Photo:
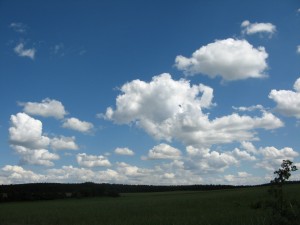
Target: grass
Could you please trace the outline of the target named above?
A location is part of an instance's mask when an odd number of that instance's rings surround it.
[[[267,224],[268,217],[265,209],[260,208],[255,210],[250,207],[251,204],[268,197],[267,191],[268,187],[255,187],[250,188],[202,192],[181,192],[147,193],[122,194],[120,198],[111,198],[107,197],[99,198],[74,199],[46,201],[5,203],[0,205],[0,225],[191,225],[195,224],[200,225],[254,225]],[[285,190],[291,198],[300,198],[300,185],[288,185]]]

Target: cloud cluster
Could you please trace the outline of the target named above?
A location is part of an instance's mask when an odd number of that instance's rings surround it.
[[[74,167],[70,165],[71,166],[63,166],[62,168],[58,169],[49,169],[47,172],[46,176],[48,181],[73,182],[86,182],[90,181],[100,183],[116,183],[122,177],[115,171],[110,169],[98,171],[91,170],[90,168],[82,168]]]
[[[203,112],[216,104],[212,103],[213,97],[213,89],[202,84],[196,85],[190,85],[189,81],[182,79],[177,81],[172,79],[171,75],[167,74],[163,74],[153,77],[149,83],[139,80],[135,80],[127,83],[121,87],[122,94],[117,97],[116,102],[116,110],[109,106],[104,117],[119,124],[129,124],[134,123],[156,139],[170,141],[173,139],[179,140],[186,145],[207,146],[217,144],[246,141],[256,139],[255,134],[255,129],[261,129],[272,130],[283,126],[282,121],[269,112],[264,111],[260,117],[241,116],[235,113],[227,116],[220,117],[210,120],[207,113]]]
[[[46,176],[37,174],[29,170],[26,170],[20,166],[18,166],[6,165],[1,169],[2,173],[0,171],[0,180],[2,184],[21,183],[28,183],[41,182],[45,180],[45,177]]]
[[[55,160],[59,159],[58,150],[79,150],[75,137],[56,136],[52,138],[43,133],[43,126],[41,121],[30,116],[52,117],[61,121],[63,128],[71,129],[85,134],[93,132],[94,124],[74,117],[66,118],[67,112],[61,102],[53,99],[47,98],[39,102],[31,102],[19,103],[23,108],[23,112],[11,116],[11,125],[9,129],[9,142],[13,150],[20,158],[19,166],[7,165],[0,169],[0,183],[49,182],[81,182],[90,181],[102,183],[173,184],[218,183],[243,184],[264,183],[263,178],[256,177],[243,169],[233,174],[223,174],[230,167],[239,168],[243,160],[257,168],[263,168],[267,171],[274,171],[284,159],[294,160],[300,154],[292,148],[286,147],[279,149],[272,146],[256,148],[251,141],[259,140],[258,129],[273,130],[283,126],[283,122],[261,105],[255,105],[248,107],[233,107],[236,112],[231,114],[213,118],[208,111],[216,108],[217,104],[213,102],[214,90],[210,87],[203,84],[192,84],[186,79],[174,80],[168,72],[153,77],[151,81],[134,80],[126,83],[120,89],[121,93],[117,96],[115,107],[108,107],[103,117],[117,124],[135,125],[156,139],[168,142],[159,144],[150,149],[141,159],[148,160],[147,164],[151,164],[150,160],[160,160],[155,162],[155,166],[145,168],[123,162],[111,163],[107,155],[90,155],[83,152],[75,155],[78,167],[66,166],[35,172],[22,168],[27,164],[34,165],[53,166]],[[175,60],[175,67],[188,75],[204,74],[211,78],[220,77],[224,81],[232,81],[266,77],[268,54],[264,47],[255,47],[246,40],[229,38],[222,40],[217,40],[204,46],[195,51],[190,58],[178,54]],[[300,78],[294,83],[294,90],[272,90],[268,97],[277,103],[276,110],[284,115],[300,118]],[[276,26],[270,23],[251,23],[246,19],[241,25],[243,34],[247,35],[260,34],[267,34],[270,38],[276,31]],[[35,59],[36,48],[25,48],[25,42],[19,42],[13,49],[18,56]],[[114,153],[118,155],[134,156],[136,152],[126,148],[115,148]],[[21,23],[13,23],[9,26],[18,33],[26,33],[26,26]],[[52,48],[53,54],[63,55],[64,44],[60,43]],[[171,146],[173,140],[181,142],[185,147],[185,151]],[[254,117],[246,114],[254,111],[258,111]],[[234,147],[227,149],[222,144],[229,144]],[[300,46],[297,46],[297,53],[300,53]],[[237,148],[234,144],[241,144]]]
[[[244,34],[251,35],[259,33],[266,33],[270,35],[270,38],[276,31],[276,26],[271,23],[250,23],[250,21],[246,20],[242,22],[241,27],[243,28],[242,33]]]
[[[206,148],[196,148],[192,146],[187,146],[186,151],[188,155],[188,158],[185,164],[187,167],[193,170],[199,171],[200,174],[211,172],[224,172],[224,170],[231,166],[238,166],[241,161],[253,161],[257,159],[254,156],[244,150],[241,150],[237,148],[231,151],[224,152],[220,152]]]
[[[88,155],[84,153],[77,154],[76,158],[80,167],[68,166],[62,166],[60,169],[56,168],[47,170],[43,173],[36,173],[18,166],[6,166],[0,169],[0,181],[6,181],[3,183],[48,182],[83,182],[90,181],[97,182],[143,184],[164,184],[168,185],[173,184],[196,184],[200,183],[205,184],[217,183],[228,184],[256,184],[268,182],[273,171],[279,167],[283,159],[288,159],[292,160],[299,155],[295,150],[287,147],[280,149],[271,146],[257,148],[250,142],[242,142],[240,148],[222,152],[205,148],[198,148],[191,146],[186,147],[186,154],[183,154],[178,150],[167,145],[156,152],[163,155],[155,158],[169,159],[151,168],[143,168],[123,162],[118,162],[111,164],[107,158],[103,156]],[[256,167],[267,171],[270,176],[265,177],[257,177],[244,170],[238,170],[243,161],[250,162]],[[235,174],[224,173],[228,167],[235,167],[237,171]],[[159,149],[162,145],[159,145],[152,148]],[[101,169],[110,165],[110,169]],[[177,157],[169,157],[171,155]]]
[[[57,119],[63,119],[63,122],[62,127],[65,128],[70,129],[84,133],[89,133],[94,129],[94,125],[90,122],[82,121],[74,117],[64,119],[65,117],[68,113],[65,109],[64,105],[59,101],[53,99],[47,98],[43,100],[41,101],[43,102],[27,102],[23,103],[23,102],[19,103],[20,106],[23,106],[23,111],[28,114],[31,115],[46,117],[53,117]]]
[[[66,137],[62,136],[58,137],[50,138],[44,135],[43,134],[43,129],[42,122],[38,120],[31,117],[25,113],[19,113],[15,115],[11,115],[10,122],[11,120],[11,125],[9,129],[9,141],[11,146],[14,150],[16,154],[20,155],[20,163],[23,164],[50,166],[54,165],[53,161],[60,159],[59,155],[50,152],[47,148],[51,147],[54,150],[64,150],[68,149],[72,150],[76,150],[79,148],[75,142],[75,137]]]
[[[286,116],[291,116],[300,119],[300,78],[298,78],[294,84],[294,90],[296,91],[288,90],[277,90],[273,89],[269,94],[269,98],[276,102],[276,110],[280,113]]]
[[[28,29],[27,25],[26,25],[22,23],[16,22],[14,22],[10,24],[9,27],[13,29],[15,32],[20,33],[26,33],[27,28]]]
[[[266,60],[268,58],[268,54],[263,47],[254,48],[248,41],[229,38],[224,40],[219,40],[202,47],[194,52],[190,58],[185,57],[181,55],[177,56],[175,60],[175,65],[178,69],[183,71],[188,75],[203,74],[213,78],[220,76],[224,80],[228,81],[239,80],[250,78],[262,78],[266,77],[266,70],[268,67]]]

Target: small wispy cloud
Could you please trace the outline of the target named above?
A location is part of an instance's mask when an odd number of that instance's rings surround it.
[[[64,50],[65,48],[64,44],[62,43],[61,43],[54,45],[51,49],[52,53],[55,55],[64,56],[65,54]]]
[[[23,57],[28,57],[32,59],[32,61],[35,57],[36,49],[34,48],[25,49],[25,47],[23,43],[19,43],[14,49],[14,51],[18,56]]]
[[[297,48],[297,53],[300,54],[300,45],[298,45]]]
[[[254,106],[246,107],[241,106],[243,107],[237,107],[233,106],[232,108],[235,110],[243,112],[247,111],[249,112],[257,110],[263,111],[266,109],[261,105],[252,105]]]
[[[86,54],[87,50],[83,48],[81,49],[80,50],[78,53],[80,57],[81,56],[85,54]]]
[[[250,21],[246,20],[242,22],[241,27],[243,28],[242,33],[245,34],[250,35],[258,33],[268,33],[272,38],[272,36],[276,31],[276,26],[271,23],[250,23]]]
[[[28,28],[28,26],[22,23],[18,23],[14,22],[10,24],[9,27],[13,29],[15,32],[22,33],[26,33],[26,31]]]

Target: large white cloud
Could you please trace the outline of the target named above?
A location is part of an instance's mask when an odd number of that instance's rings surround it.
[[[241,27],[243,28],[242,33],[249,35],[255,34],[258,33],[266,33],[270,35],[270,38],[276,31],[276,26],[271,23],[250,23],[250,21],[246,20],[242,22]]]
[[[176,159],[180,157],[181,155],[181,151],[167,144],[163,143],[162,143],[158,145],[153,147],[153,148],[149,150],[148,157],[150,159]]]
[[[45,148],[49,145],[50,141],[51,140],[47,137],[42,135],[42,122],[29,116],[25,113],[19,113],[15,115],[11,115],[10,122],[11,120],[11,127],[9,128],[10,142],[11,144],[16,145],[20,145],[29,148],[37,149],[40,148]]]
[[[79,165],[83,167],[93,167],[106,166],[111,166],[111,164],[108,159],[104,156],[100,155],[98,156],[92,155],[88,155],[85,153],[79,153],[81,154],[77,154],[76,158]]]
[[[34,102],[18,103],[25,108],[23,108],[23,111],[26,113],[30,115],[36,115],[46,117],[54,117],[58,119],[62,119],[67,113],[63,105],[60,101],[54,100],[47,98],[43,100],[41,101],[43,102]]]
[[[106,112],[105,117],[108,119],[120,124],[126,124],[135,123],[156,139],[171,141],[172,139],[176,139],[187,145],[208,146],[215,144],[229,143],[237,141],[239,142],[256,139],[255,130],[260,129],[272,130],[284,125],[279,119],[269,112],[263,111],[261,117],[252,117],[245,115],[234,114],[217,118],[210,120],[208,114],[204,114],[204,110],[208,110],[213,105],[212,101],[213,97],[213,89],[204,85],[190,85],[189,81],[183,79],[176,81],[168,74],[163,74],[155,77],[149,83],[139,80],[135,80],[126,84],[121,87],[122,94],[117,97],[116,102],[116,109],[109,107]]]
[[[36,51],[36,49],[34,48],[25,49],[25,47],[23,43],[19,43],[16,47],[15,45],[14,51],[18,56],[23,57],[27,57],[32,59],[32,61],[35,57]]]
[[[9,138],[11,146],[14,150],[21,158],[19,163],[26,164],[52,166],[54,165],[53,160],[59,160],[59,155],[50,152],[46,149],[50,145],[51,139],[46,136],[42,135],[42,122],[29,116],[25,113],[19,113],[15,115],[11,115],[11,125],[9,129]]]
[[[242,160],[247,161],[253,161],[256,159],[254,156],[243,150],[236,148],[232,151],[222,152],[215,151],[208,148],[198,148],[191,146],[187,146],[186,150],[189,159],[186,162],[186,167],[192,170],[197,170],[201,173],[216,172],[222,172],[226,169],[231,166],[237,166]]]
[[[282,159],[286,158],[291,159],[298,156],[299,154],[292,149],[293,148],[286,147],[280,150],[274,147],[264,147],[266,148],[261,148],[260,151],[263,156],[268,159]]]
[[[219,76],[224,80],[232,81],[233,80],[240,80],[250,78],[261,78],[266,77],[266,70],[268,67],[266,60],[269,57],[263,46],[256,48],[245,40],[241,40],[229,38],[224,40],[219,40],[202,47],[194,52],[190,59],[181,55],[177,56],[175,60],[175,65],[179,70],[183,70],[187,75],[204,74],[212,78]]]
[[[278,148],[271,146],[267,146],[269,147],[262,147],[258,149],[259,154],[263,155],[262,156],[262,160],[256,164],[257,167],[265,169],[271,171],[273,171],[278,168],[281,164],[283,160],[288,160],[286,159],[293,161],[295,157],[299,156],[299,153],[297,152],[293,149],[289,147],[285,147],[281,149],[276,149]]]
[[[170,74],[165,73],[158,76],[153,77],[151,82],[148,83],[140,80],[134,80],[122,86],[121,90],[124,94],[118,96],[116,100],[117,104],[117,110],[114,112],[112,108],[108,108],[106,114],[106,118],[111,119],[118,123],[129,123],[137,119],[144,119],[155,120],[161,122],[173,115],[176,112],[182,111],[192,105],[197,105],[199,112],[203,108],[208,108],[213,105],[212,101],[213,95],[213,91],[211,88],[201,84],[190,86],[190,82],[182,79],[178,81],[173,80]],[[161,108],[164,103],[164,109]]]
[[[2,178],[4,182],[1,184],[24,183],[33,183],[45,181],[45,176],[40,174],[37,174],[29,170],[26,170],[20,166],[6,165],[1,169],[2,173]],[[0,177],[1,179],[1,175]]]
[[[292,116],[297,118],[300,119],[300,78],[298,78],[295,83],[294,86],[294,90],[296,91],[288,90],[272,90],[269,95],[269,98],[275,101],[277,105],[276,106],[276,110],[282,114],[286,116]]]
[[[50,152],[46,149],[31,149],[21,146],[16,145],[12,145],[12,147],[19,156],[21,156],[21,160],[20,163],[23,164],[39,165],[46,166],[52,166],[55,164],[51,161],[55,160],[58,160],[59,158],[60,157],[56,154]]]
[[[91,132],[94,127],[92,123],[84,121],[80,121],[79,119],[73,117],[65,120],[62,126],[62,127],[78,131],[83,133],[87,133]]]
[[[59,136],[61,137],[56,137],[51,139],[51,148],[55,150],[75,150],[79,149],[78,145],[75,142],[75,137],[71,137]]]

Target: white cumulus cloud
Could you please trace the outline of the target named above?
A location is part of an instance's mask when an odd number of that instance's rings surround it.
[[[271,36],[270,37],[276,32],[276,26],[271,23],[250,23],[250,21],[246,20],[242,22],[241,27],[243,28],[242,33],[249,35],[255,34],[258,33],[267,33]]]
[[[25,49],[25,47],[23,43],[19,43],[16,47],[15,45],[14,51],[18,56],[23,57],[27,57],[33,59],[35,58],[36,50],[37,49],[33,48]]]
[[[225,152],[220,152],[206,148],[200,147],[186,146],[186,151],[189,157],[185,164],[189,169],[199,171],[202,173],[213,172],[222,172],[226,169],[231,166],[236,166],[242,161],[254,161],[256,158],[248,152],[235,148],[234,150]]]
[[[163,143],[162,143],[158,145],[153,147],[153,148],[149,150],[148,157],[150,159],[175,159],[180,158],[181,154],[180,150],[177,149],[167,144]]]
[[[181,55],[177,56],[175,60],[175,66],[189,75],[202,74],[206,75],[212,78],[219,76],[224,80],[230,81],[237,80],[241,80],[249,78],[263,78],[267,76],[265,72],[268,67],[266,60],[268,58],[268,54],[263,47],[254,48],[250,43],[245,40],[241,40],[229,38],[224,40],[219,40],[202,47],[194,52],[190,58],[185,57]]]
[[[269,147],[262,147],[258,149],[259,155],[260,153],[263,157],[261,161],[256,164],[256,167],[262,168],[270,171],[274,171],[276,169],[281,165],[282,161],[287,159],[293,161],[295,157],[299,156],[299,153],[297,152],[293,149],[289,147],[285,147],[281,149],[276,149],[278,148],[271,146],[267,146]]]
[[[60,136],[59,138],[57,137],[51,139],[51,148],[55,150],[78,150],[79,148],[77,144],[75,142],[75,137],[70,137]]]
[[[256,129],[262,129],[271,130],[283,126],[283,122],[271,113],[263,111],[261,117],[241,116],[236,113],[226,116],[209,119],[208,113],[204,114],[204,110],[208,110],[212,106],[213,92],[212,88],[202,85],[190,85],[189,81],[183,80],[176,81],[168,74],[163,74],[155,77],[148,83],[143,81],[137,80],[128,83],[121,87],[122,94],[117,97],[116,102],[116,109],[109,107],[106,112],[105,118],[113,121],[119,124],[135,124],[144,130],[156,139],[170,141],[174,139],[181,141],[186,145],[208,146],[217,144],[246,141],[256,139]]]
[[[261,148],[260,151],[263,156],[268,159],[282,159],[287,158],[291,159],[298,156],[299,154],[291,148],[287,147],[284,148],[280,150],[274,147],[264,147],[266,148]]]
[[[76,118],[72,117],[65,120],[62,126],[62,127],[78,131],[83,133],[87,133],[91,132],[94,127],[92,123],[84,121],[82,121]]]
[[[25,113],[19,113],[15,115],[11,115],[10,122],[11,120],[11,125],[9,129],[9,133],[10,143],[14,145],[18,145],[33,149],[44,148],[48,146],[51,140],[47,137],[42,135],[42,122],[29,116]]]
[[[140,80],[134,80],[122,86],[121,90],[124,94],[118,96],[116,100],[117,104],[117,110],[114,112],[112,108],[108,108],[105,116],[107,119],[111,119],[118,123],[129,123],[136,119],[147,119],[159,121],[161,122],[173,115],[174,112],[180,112],[188,108],[192,105],[197,105],[198,109],[204,108],[208,108],[213,105],[212,101],[213,95],[213,91],[211,88],[201,84],[190,86],[190,82],[182,79],[178,81],[173,80],[170,74],[165,73],[158,76],[153,77],[151,82],[148,83]],[[162,104],[164,104],[164,109],[162,108]]]
[[[43,100],[41,101],[43,102],[32,102],[20,103],[18,104],[24,107],[23,110],[24,112],[30,115],[36,115],[46,117],[53,117],[58,119],[62,119],[67,113],[63,105],[60,101],[54,100],[47,98]]]
[[[107,167],[112,165],[111,164],[108,159],[104,156],[100,155],[98,156],[92,155],[88,155],[85,153],[79,153],[81,154],[77,154],[76,158],[79,165],[83,167],[98,167],[103,166]]]
[[[117,148],[114,150],[115,154],[122,155],[127,155],[131,156],[134,155],[134,152],[128,148]]]
[[[130,165],[126,163],[122,162],[118,162],[117,165],[117,171],[121,174],[123,174],[132,178],[135,177],[146,177],[150,175],[151,171],[146,169],[140,168],[136,166]]]
[[[247,152],[254,154],[258,154],[258,151],[255,147],[251,142],[243,141],[241,144],[241,148],[245,150]]]
[[[30,149],[22,146],[14,145],[12,147],[19,156],[21,156],[21,158],[20,163],[23,164],[38,165],[47,166],[52,166],[55,164],[51,161],[55,160],[58,160],[59,158],[60,157],[56,154],[50,152],[46,149]]]
[[[0,170],[4,173],[1,173],[4,181],[5,181],[6,184],[27,183],[32,183],[41,182],[45,180],[45,176],[43,175],[37,174],[29,170],[25,170],[24,168],[20,166],[10,165],[6,165]],[[1,179],[1,174],[0,177]]]
[[[33,118],[24,113],[19,113],[15,115],[11,115],[11,125],[9,129],[9,139],[11,146],[17,154],[21,157],[20,162],[22,164],[42,165],[47,166],[54,166],[53,160],[58,160],[59,156],[56,154],[50,152],[46,149],[49,145],[51,140],[47,136],[43,136],[42,131],[42,122],[39,120]]]
[[[294,90],[296,91],[288,90],[272,90],[269,95],[269,98],[276,102],[276,110],[282,114],[286,116],[292,116],[297,118],[300,119],[300,78],[298,78],[294,84]]]

